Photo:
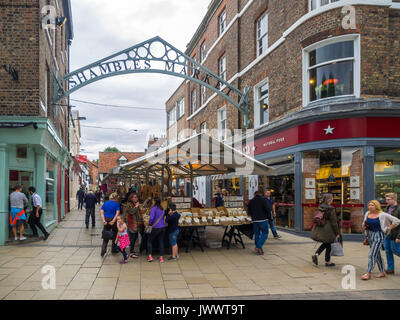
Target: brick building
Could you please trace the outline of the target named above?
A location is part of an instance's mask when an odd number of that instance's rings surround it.
[[[391,191],[400,192],[400,132],[395,128],[400,119],[400,1],[382,0],[278,0],[242,0],[236,1],[212,0],[203,20],[188,45],[185,53],[241,91],[249,87],[250,128],[254,130],[254,147],[243,150],[254,150],[255,158],[276,168],[276,177],[257,177],[258,189],[272,188],[278,207],[277,225],[300,232],[309,232],[311,219],[320,195],[325,192],[333,193],[342,228],[345,233],[359,234],[361,219],[369,200],[376,198],[383,202],[385,192]],[[227,139],[224,129],[244,128],[244,117],[236,108],[214,92],[194,82],[184,81],[166,103],[168,140],[171,142],[203,130],[218,129],[219,139]],[[250,177],[240,177],[242,188],[232,188],[237,184],[233,179],[215,180],[211,188],[218,186],[230,189],[231,194],[248,196]]]
[[[98,172],[100,181],[102,181],[107,174],[111,173],[112,169],[118,166],[134,160],[145,155],[145,152],[100,152],[99,155]]]
[[[67,211],[68,205],[68,169],[70,160],[68,150],[68,99],[61,100],[56,107],[53,103],[53,84],[54,74],[59,76],[69,72],[69,55],[70,45],[73,38],[73,30],[70,0],[1,0],[0,6],[0,85],[0,245],[4,244],[9,234],[8,211],[8,194],[16,184],[22,184],[26,194],[30,185],[35,186],[43,202],[43,224],[49,230],[55,227]],[[49,28],[44,27],[40,21],[50,24]],[[52,7],[44,8],[47,4]]]
[[[88,160],[88,162],[87,162],[90,179],[90,180],[89,186],[94,190],[98,190],[97,189],[99,186],[99,171],[97,162]]]

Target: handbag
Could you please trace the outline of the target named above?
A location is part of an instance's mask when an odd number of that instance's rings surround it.
[[[112,230],[103,230],[102,233],[102,239],[105,240],[109,240],[113,239],[113,237],[114,235]]]
[[[153,225],[149,225],[145,227],[145,234],[151,234],[152,230],[154,225],[157,225],[159,221],[160,221],[163,216],[164,218],[164,212],[159,218]]]
[[[337,238],[335,242],[331,244],[331,256],[344,256],[343,249],[343,248],[338,239]]]
[[[368,238],[368,232],[369,231],[365,230],[364,235],[363,245],[368,246],[370,245]],[[366,222],[366,226],[368,229],[368,226]]]

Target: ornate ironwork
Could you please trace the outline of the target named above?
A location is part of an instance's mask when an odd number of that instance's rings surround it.
[[[215,92],[224,98],[244,114],[245,127],[247,128],[249,120],[248,95],[249,88],[246,86],[244,92],[240,91],[229,83],[159,37],[158,36],[117,53],[60,77],[56,78],[54,83],[55,89],[55,104],[75,91],[87,85],[99,80],[109,77],[126,74],[135,73],[158,73],[181,77],[199,84]]]

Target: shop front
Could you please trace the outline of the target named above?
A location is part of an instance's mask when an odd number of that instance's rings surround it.
[[[361,224],[368,202],[373,199],[379,200],[385,208],[385,194],[389,192],[400,193],[400,133],[396,128],[400,118],[390,117],[362,117],[358,118],[333,119],[306,123],[273,134],[255,137],[255,159],[276,168],[275,174],[264,178],[264,188],[271,190],[276,202],[277,226],[307,235],[311,232],[313,215],[318,206],[322,193],[333,193],[334,200],[332,205],[335,207],[341,231],[346,238],[359,238],[362,233]]]
[[[0,120],[0,237],[0,246],[4,244],[10,237],[9,216],[9,195],[16,185],[22,185],[24,192],[30,200],[28,188],[33,185],[42,199],[43,207],[42,223],[48,231],[52,230],[65,215],[64,191],[65,187],[65,168],[68,168],[68,151],[56,133],[51,122],[45,118],[32,118],[28,119],[24,117],[10,118]],[[25,234],[29,235],[31,231],[29,227],[25,229]],[[28,210],[32,209],[29,202]]]

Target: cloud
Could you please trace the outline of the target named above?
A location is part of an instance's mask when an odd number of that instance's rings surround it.
[[[186,47],[205,14],[211,0],[148,0],[144,1],[130,0],[111,1],[107,0],[72,0],[72,9],[74,29],[74,37],[71,49],[71,71],[75,70],[158,35],[180,50],[185,51]],[[166,114],[164,110],[122,109],[90,105],[71,100],[71,104],[88,120],[80,122],[82,126],[94,126],[106,128],[137,129],[139,132],[131,133],[121,130],[98,129],[82,127],[82,153],[88,155],[90,159],[97,159],[99,152],[110,146],[115,146],[124,151],[143,151],[147,146],[147,139],[150,134],[155,134],[159,135],[166,132]],[[123,76],[111,77],[87,86],[73,93],[70,97],[73,99],[133,107],[165,109],[165,103],[171,95],[181,83],[183,79],[159,74],[132,74]]]

